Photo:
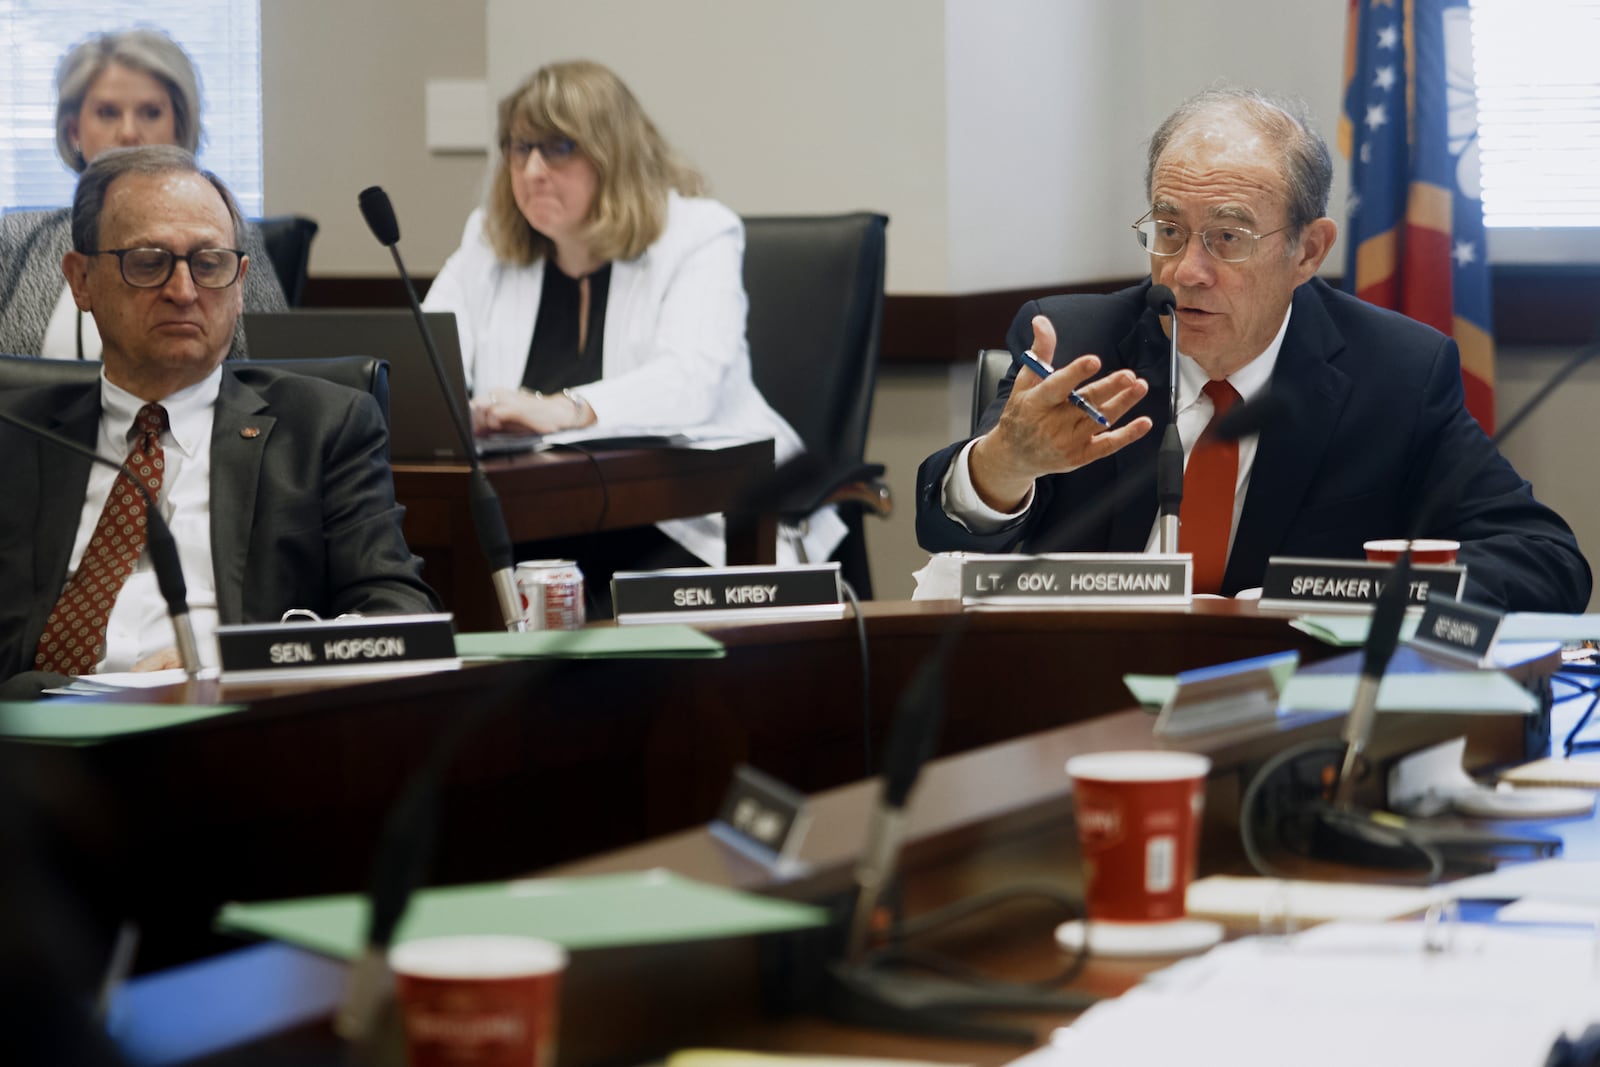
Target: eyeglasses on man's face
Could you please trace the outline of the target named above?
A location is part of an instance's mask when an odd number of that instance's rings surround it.
[[[181,255],[159,248],[124,248],[120,249],[103,249],[89,255],[116,255],[123,281],[132,287],[149,289],[163,287],[172,276],[179,261],[187,263],[191,278],[197,287],[209,289],[226,289],[238,279],[244,254],[242,250],[217,248],[203,248]]]
[[[504,147],[505,154],[512,164],[520,168],[526,165],[536,150],[547,167],[558,168],[571,161],[576,155],[578,146],[574,140],[568,137],[556,135],[535,140],[524,138],[510,138]]]
[[[1203,246],[1210,255],[1224,262],[1235,263],[1244,261],[1252,255],[1261,240],[1289,229],[1287,225],[1266,233],[1258,233],[1240,226],[1213,226],[1198,232]],[[1152,217],[1153,211],[1148,213],[1133,224],[1140,247],[1153,256],[1171,257],[1183,252],[1191,236],[1196,233],[1174,222]]]

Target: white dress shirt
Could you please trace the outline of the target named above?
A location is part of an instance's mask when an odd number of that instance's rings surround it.
[[[187,588],[191,619],[203,665],[217,666],[214,634],[218,622],[209,509],[211,433],[222,373],[220,366],[202,382],[162,399],[170,428],[163,434],[164,472],[158,503],[176,541]],[[105,657],[96,668],[97,673],[127,670],[146,657],[176,643],[147,549],[141,556],[114,604],[108,623]],[[131,448],[134,419],[146,402],[101,377],[102,414],[96,448],[100,455],[121,465]],[[96,463],[91,469],[70,565],[74,573],[96,527],[117,472]]]
[[[1015,512],[1005,513],[990,507],[981,499],[971,481],[970,455],[976,439],[961,450],[947,472],[942,489],[944,511],[974,533],[991,533],[1023,519],[1034,500],[1031,489]],[[1198,364],[1179,350],[1177,427],[1183,448],[1185,467],[1214,410],[1214,404],[1202,390],[1210,377]],[[1267,387],[1291,317],[1287,311],[1278,331],[1264,351],[1226,379],[1245,401],[1249,401]],[[1239,439],[1238,475],[1229,541],[1230,553],[1246,495],[1258,441],[1256,433]],[[1159,545],[1159,515],[1146,541],[1146,552],[1153,552]]]

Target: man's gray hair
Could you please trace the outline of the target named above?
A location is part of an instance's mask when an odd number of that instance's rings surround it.
[[[74,251],[86,254],[98,252],[100,221],[108,189],[117,178],[130,174],[153,176],[171,173],[194,173],[206,179],[219,193],[227,206],[233,229],[232,247],[239,248],[244,226],[240,210],[232,194],[220,178],[199,166],[192,155],[183,148],[165,145],[145,145],[134,147],[111,149],[101,153],[92,161],[79,179],[73,202],[71,228]]]
[[[1314,127],[1304,103],[1292,98],[1276,98],[1254,89],[1220,87],[1207,89],[1185,101],[1164,120],[1151,137],[1148,152],[1146,180],[1147,199],[1153,196],[1153,176],[1160,158],[1178,133],[1195,120],[1217,114],[1236,115],[1272,141],[1282,155],[1281,169],[1287,189],[1288,228],[1296,237],[1308,223],[1326,215],[1332,180],[1332,161],[1326,142]]]

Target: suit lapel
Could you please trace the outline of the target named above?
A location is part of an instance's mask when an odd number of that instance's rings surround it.
[[[1330,362],[1344,347],[1344,340],[1326,312],[1318,292],[1322,282],[1314,280],[1299,287],[1294,295],[1292,316],[1268,387],[1284,401],[1283,412],[1262,432],[1250,476],[1250,482],[1223,584],[1224,592],[1231,593],[1256,582],[1299,511],[1315,471],[1319,468],[1352,387],[1349,378]]]
[[[34,545],[36,602],[47,601],[46,616],[59,596],[74,545],[92,462],[61,449],[40,442],[35,444],[41,493],[36,516]],[[73,440],[92,448],[96,445],[100,416],[100,386],[97,380],[52,419],[52,429]]]
[[[1151,432],[1114,455],[1116,483],[1133,478],[1150,484],[1150,491],[1133,494],[1114,514],[1109,546],[1112,551],[1143,552],[1156,519],[1157,503],[1154,488],[1154,469],[1160,441],[1168,419],[1170,366],[1170,352],[1166,336],[1160,331],[1157,318],[1152,312],[1143,312],[1118,347],[1122,366],[1130,368],[1149,383],[1149,392],[1121,421],[1123,425],[1142,416],[1149,416],[1154,424]]]
[[[242,597],[250,534],[266,445],[277,420],[265,412],[267,405],[258,392],[238,380],[225,365],[215,413],[211,446],[210,515],[213,563],[219,618],[226,625],[243,619]]]

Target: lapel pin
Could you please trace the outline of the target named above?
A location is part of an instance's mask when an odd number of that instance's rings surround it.
[[[240,437],[247,439],[253,439],[259,436],[261,431],[258,427],[252,426],[248,426],[240,429]]]

